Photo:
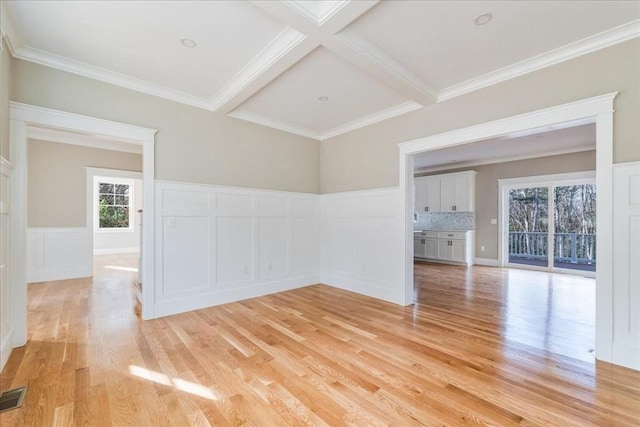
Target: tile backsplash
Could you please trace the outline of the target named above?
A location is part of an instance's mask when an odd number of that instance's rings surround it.
[[[452,230],[475,230],[475,212],[439,212],[437,213],[418,213],[418,221],[414,223],[414,229]]]

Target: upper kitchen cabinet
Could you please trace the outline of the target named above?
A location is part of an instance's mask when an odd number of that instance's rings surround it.
[[[414,210],[417,212],[471,212],[475,211],[475,170],[455,173],[436,175],[425,177],[420,177],[415,179],[415,199]]]
[[[440,205],[441,195],[440,184],[439,180],[421,178],[415,179],[415,212],[440,212],[441,204]]]

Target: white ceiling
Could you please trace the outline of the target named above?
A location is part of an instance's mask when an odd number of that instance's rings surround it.
[[[187,1],[49,1],[2,1],[2,31],[14,56],[20,58],[305,136],[322,140],[581,55],[640,35],[640,2],[600,1],[552,2],[532,1],[461,2],[453,1]],[[474,25],[474,18],[483,13],[493,13],[493,19],[484,26]],[[195,48],[185,48],[180,41],[186,38],[198,42]]]
[[[559,125],[526,131],[453,147],[421,153],[414,156],[414,172],[426,172],[467,167],[478,165],[525,159],[576,152],[592,150],[596,150],[596,132],[594,123],[568,122]]]

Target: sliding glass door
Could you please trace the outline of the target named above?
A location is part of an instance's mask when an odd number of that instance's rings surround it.
[[[531,265],[548,267],[549,252],[548,225],[548,208],[549,202],[548,198],[549,192],[547,187],[522,187],[509,190],[509,263]]]
[[[569,269],[591,271],[595,272],[596,260],[596,212],[595,208],[596,194],[594,183],[578,185],[556,186],[554,190],[554,248],[553,267],[563,269]]]
[[[518,181],[518,183],[501,183],[503,210],[503,264],[512,266],[559,271],[568,271],[595,272],[596,264],[596,189],[592,178],[564,179],[554,176],[554,181],[546,182],[535,182],[537,177],[532,177],[532,182],[527,183],[525,178],[505,181]]]

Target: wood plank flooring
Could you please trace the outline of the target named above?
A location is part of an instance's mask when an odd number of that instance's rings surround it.
[[[134,316],[131,280],[136,257],[104,256],[96,268],[96,278],[29,285],[29,343],[14,351],[0,378],[1,390],[25,384],[29,387],[23,408],[0,414],[0,426],[94,425],[98,426],[317,425],[399,425],[640,426],[640,372],[590,360],[593,332],[592,280],[483,267],[469,268],[421,263],[416,264],[416,305],[402,307],[320,285],[145,322]]]

